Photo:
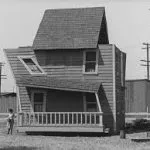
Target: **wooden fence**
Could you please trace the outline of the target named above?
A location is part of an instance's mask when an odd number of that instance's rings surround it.
[[[17,103],[17,100],[15,95],[11,96],[13,95],[1,95],[0,98],[0,113],[8,113],[8,108],[12,108],[16,114]]]

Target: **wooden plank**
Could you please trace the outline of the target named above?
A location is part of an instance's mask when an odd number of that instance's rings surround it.
[[[87,126],[88,127],[52,127],[54,126],[50,127],[52,126],[48,127],[45,126],[41,127],[43,126],[39,127],[41,126],[37,126],[33,127],[17,127],[17,130],[20,132],[91,132],[95,133],[93,132],[99,133],[104,132],[104,128],[103,126],[93,127],[95,126],[91,127]]]

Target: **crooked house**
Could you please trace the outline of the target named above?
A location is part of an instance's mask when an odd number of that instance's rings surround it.
[[[105,9],[101,7],[88,8],[56,9],[46,10],[31,47],[21,47],[13,49],[5,49],[4,52],[12,70],[17,87],[17,111],[18,115],[17,124],[18,131],[23,132],[34,132],[38,131],[45,132],[104,132],[108,129],[115,132],[119,131],[124,125],[125,121],[125,74],[126,54],[121,51],[113,44],[109,44],[107,25],[105,13]]]

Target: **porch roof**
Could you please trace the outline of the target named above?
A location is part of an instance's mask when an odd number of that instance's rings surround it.
[[[23,76],[19,82],[17,83],[23,85],[27,87],[41,88],[52,89],[62,90],[69,91],[88,92],[93,93],[97,93],[101,84],[100,82],[93,82],[85,80],[66,79],[60,79],[52,77],[46,76]]]

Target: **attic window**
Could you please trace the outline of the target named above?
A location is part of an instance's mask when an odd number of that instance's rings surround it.
[[[33,57],[19,57],[20,60],[24,65],[28,71],[32,74],[43,74],[44,72],[41,67],[40,67],[36,61],[34,61]]]
[[[90,51],[85,51],[84,54],[84,60],[83,73],[94,74],[92,73],[97,73],[98,69],[98,51],[94,51],[92,50]]]

